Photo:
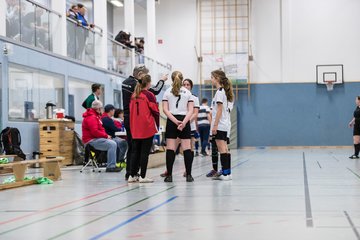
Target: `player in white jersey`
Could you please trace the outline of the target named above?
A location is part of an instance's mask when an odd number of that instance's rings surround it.
[[[182,86],[183,77],[182,73],[178,71],[174,71],[171,76],[173,82],[172,87],[167,89],[164,94],[162,102],[164,114],[167,116],[166,131],[165,135],[167,147],[166,154],[166,159],[167,175],[164,180],[166,182],[172,182],[172,171],[175,158],[175,151],[177,147],[177,138],[180,138],[181,145],[183,150],[186,172],[186,182],[193,182],[194,180],[191,174],[192,167],[191,138],[190,118],[192,117],[194,104],[191,92]]]
[[[212,114],[211,131],[212,137],[215,141],[218,151],[220,154],[220,159],[222,167],[221,175],[215,178],[219,180],[231,180],[231,161],[230,163],[231,156],[227,144],[228,133],[230,129],[230,116],[229,107],[233,108],[232,107],[232,103],[234,99],[231,82],[226,76],[224,72],[220,70],[216,70],[211,73],[212,84],[218,89],[213,99],[212,104]]]
[[[194,109],[193,114],[190,121],[191,131],[191,148],[193,157],[194,157],[194,153],[195,143],[196,140],[195,137],[197,130],[197,119],[200,106],[199,105],[199,100],[197,96],[193,95],[192,94],[192,98],[194,103]],[[190,91],[191,91],[193,87],[193,83],[192,80],[188,79],[185,79],[183,82],[183,86]]]

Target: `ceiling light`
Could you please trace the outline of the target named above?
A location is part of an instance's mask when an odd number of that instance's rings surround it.
[[[110,3],[117,7],[123,7],[123,3],[118,0],[111,0]]]

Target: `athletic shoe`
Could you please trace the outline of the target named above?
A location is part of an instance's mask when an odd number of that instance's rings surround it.
[[[164,182],[173,182],[172,176],[166,176],[164,180]]]
[[[187,175],[186,178],[186,182],[193,182],[194,180],[194,179],[191,175]]]
[[[197,150],[195,154],[196,157],[199,156],[199,152]]]
[[[162,178],[167,177],[167,171],[165,171],[165,172],[160,174],[160,177],[164,177]]]
[[[205,176],[208,177],[214,177],[214,176],[217,172],[218,171],[212,170]]]
[[[222,175],[222,170],[220,170],[220,171],[215,173],[213,177],[213,180],[222,180],[220,178]]]
[[[146,177],[144,178],[143,179],[140,175],[139,182],[140,183],[150,183],[154,182],[154,180]]]
[[[186,170],[183,174],[183,177],[187,177],[186,172]]]
[[[232,180],[232,179],[231,175],[225,175],[227,176],[221,175],[219,178],[219,180],[224,181],[228,181]]]
[[[128,181],[128,183],[134,183],[138,181],[140,180],[135,176],[136,177],[129,176]]]
[[[359,159],[359,156],[358,156],[354,154],[355,155],[353,155],[348,158],[353,159]]]
[[[201,155],[205,157],[206,156],[208,156],[207,152],[203,151],[205,152],[201,152]]]
[[[106,168],[106,172],[119,172],[123,169],[121,168],[116,167],[112,168]]]

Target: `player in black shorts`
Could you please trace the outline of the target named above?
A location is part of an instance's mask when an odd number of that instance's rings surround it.
[[[167,148],[166,153],[166,159],[167,175],[164,180],[166,182],[172,182],[172,171],[175,158],[175,151],[178,145],[177,138],[180,138],[182,148],[184,157],[186,172],[186,182],[193,182],[194,180],[191,174],[192,166],[191,139],[190,119],[193,113],[193,109],[194,105],[191,92],[182,86],[183,77],[182,73],[178,71],[174,71],[171,76],[173,82],[172,87],[167,89],[164,94],[162,102],[163,102],[163,110],[166,116],[167,116],[166,131],[165,135]]]
[[[232,103],[234,99],[232,87],[230,80],[226,76],[224,72],[220,70],[216,70],[211,73],[211,79],[213,84],[217,89],[216,93],[212,101],[212,118],[211,129],[212,139],[215,139],[216,146],[220,155],[220,159],[222,167],[221,175],[213,178],[214,179],[227,181],[232,179],[231,174],[231,156],[227,146],[228,133],[230,130],[229,123],[230,125],[230,113],[229,108]]]
[[[349,124],[349,127],[353,127],[353,140],[355,153],[351,156],[348,158],[353,159],[359,159],[360,145],[360,96],[357,96],[355,101],[357,106],[354,112],[353,117]]]

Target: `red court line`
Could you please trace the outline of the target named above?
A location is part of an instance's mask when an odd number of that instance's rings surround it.
[[[103,194],[106,193],[113,191],[117,189],[120,189],[128,186],[127,182],[126,184],[122,185],[118,187],[112,188],[101,192],[86,196],[82,198],[71,201],[58,205],[45,209],[41,210],[21,216],[15,218],[0,222],[0,225],[2,225],[17,221],[25,218],[30,217],[35,215],[53,210],[59,208],[78,202],[92,198]],[[183,171],[179,171],[174,174],[174,175],[179,173]],[[158,178],[158,176],[154,176],[153,178]]]
[[[71,201],[58,205],[45,209],[31,213],[21,216],[15,218],[0,222],[0,225],[2,225],[20,220],[37,214],[50,211],[58,208],[63,207],[70,204],[78,202],[95,197],[102,194],[113,191],[117,189],[123,188],[129,185],[125,184],[118,187],[112,188],[101,192],[86,196],[82,198]]]

